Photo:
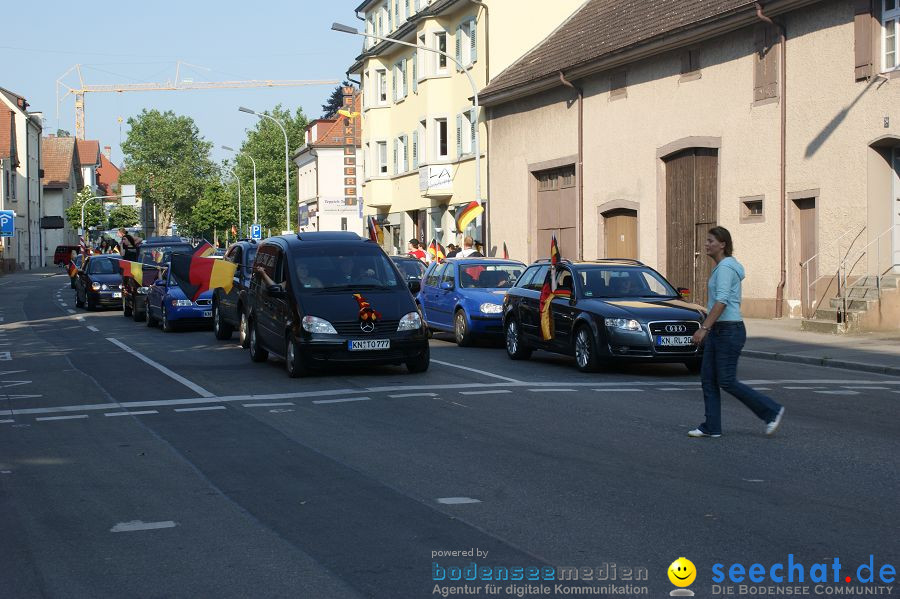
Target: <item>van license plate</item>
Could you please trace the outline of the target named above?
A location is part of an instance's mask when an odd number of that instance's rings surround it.
[[[693,344],[692,337],[690,336],[657,336],[657,346],[688,346]]]
[[[204,311],[203,313],[203,317],[212,317],[212,311]]]
[[[386,340],[348,340],[348,347],[349,351],[381,350],[390,348],[390,340],[384,339]]]

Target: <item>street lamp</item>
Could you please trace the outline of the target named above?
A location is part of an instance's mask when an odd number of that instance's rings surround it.
[[[473,78],[467,69],[453,56],[445,52],[425,46],[407,42],[393,38],[374,35],[366,32],[362,32],[351,26],[333,22],[331,29],[338,32],[351,34],[383,41],[387,41],[401,45],[431,52],[444,56],[453,61],[466,76],[472,88],[474,117],[476,126],[475,131],[474,148],[476,168],[475,185],[475,199],[481,204],[481,170],[480,147],[479,107],[478,90]],[[486,245],[489,240],[485,239]]]
[[[256,166],[255,161],[249,153],[244,153],[250,160],[252,164],[253,168],[253,180],[254,202],[254,224],[258,223],[257,190],[257,183]],[[236,154],[238,153],[232,148],[228,146],[222,145],[221,148]]]
[[[281,129],[284,135],[285,145],[285,162],[286,184],[286,231],[291,231],[290,206],[289,170],[289,144],[287,135],[284,127],[279,120],[267,114],[257,112],[245,107],[239,107],[239,111],[255,115],[260,118],[268,118],[277,124]]]
[[[241,182],[234,169],[228,166],[228,171],[230,172],[237,182],[238,213],[238,226],[239,236],[242,231],[241,202]]]
[[[85,208],[88,202],[98,199],[102,199],[121,198],[121,195],[106,195],[102,196],[93,196],[84,201],[81,207],[81,227],[79,235],[83,237],[85,228],[84,223],[84,214]]]

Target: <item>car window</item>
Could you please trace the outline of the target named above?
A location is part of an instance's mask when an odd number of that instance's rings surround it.
[[[103,259],[101,260],[94,260],[90,261],[89,270],[90,274],[116,274],[120,272],[117,261],[110,259]]]
[[[314,291],[363,290],[368,288],[391,289],[405,287],[405,282],[398,278],[397,271],[380,247],[370,244],[337,245],[318,245],[302,246],[292,251],[291,260],[293,267],[292,277],[297,289],[310,289]]]
[[[589,268],[582,270],[578,273],[581,279],[582,293],[584,297],[617,298],[671,297],[678,296],[677,292],[657,272],[647,269],[641,269],[626,267],[610,267]]]
[[[245,254],[245,258],[244,262],[245,268],[249,273],[251,267],[254,262],[258,247],[253,245],[247,247],[244,253]]]
[[[460,266],[460,288],[479,288],[483,289],[500,288],[510,288],[522,273],[522,268],[509,265],[483,264],[469,265]]]
[[[558,270],[556,277],[556,289],[566,290],[572,292],[573,290],[573,284],[572,273],[567,269],[563,268]]]
[[[275,246],[271,244],[264,245],[259,248],[252,267],[261,267],[272,280],[275,280],[274,276],[275,272],[276,260]]]
[[[140,247],[138,257],[138,261],[144,264],[164,264],[170,262],[172,253],[192,253],[193,249],[190,244],[172,244],[170,245],[157,245],[146,247]]]
[[[441,278],[441,283],[449,283],[454,286],[456,281],[455,273],[455,269],[453,264],[448,264]]]
[[[240,265],[242,256],[241,247],[237,245],[230,248],[225,254],[224,259],[230,262]]]
[[[449,265],[446,263],[442,263],[435,266],[431,271],[426,279],[426,285],[433,287],[438,287],[441,278],[445,270]]]
[[[417,260],[397,260],[395,263],[402,274],[409,278],[421,278],[426,268],[424,264]]]
[[[526,287],[527,289],[535,291],[540,291],[543,285],[549,269],[549,263],[538,267],[533,276]]]
[[[515,287],[526,287],[530,282],[539,268],[540,267],[535,266],[531,266],[526,269],[524,273],[516,282]]]

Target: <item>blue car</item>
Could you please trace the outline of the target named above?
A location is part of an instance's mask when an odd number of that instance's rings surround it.
[[[147,327],[154,327],[160,322],[163,331],[172,332],[179,326],[185,324],[201,325],[210,329],[213,323],[212,312],[212,290],[206,291],[198,297],[196,302],[191,301],[184,293],[171,275],[171,269],[166,269],[165,274],[154,281],[147,294]]]
[[[478,336],[501,337],[503,333],[502,312],[503,299],[508,289],[512,287],[526,268],[523,263],[511,260],[484,258],[450,258],[441,263],[432,263],[425,272],[417,299],[430,330],[453,332],[458,346],[468,346]]]

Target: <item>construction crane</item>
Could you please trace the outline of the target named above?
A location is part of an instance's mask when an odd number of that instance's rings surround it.
[[[312,85],[334,85],[340,82],[336,80],[253,80],[210,82],[198,82],[181,77],[181,65],[195,68],[208,69],[177,60],[174,80],[157,83],[152,82],[142,83],[89,85],[85,83],[80,64],[76,64],[66,71],[57,81],[56,91],[57,99],[57,121],[61,102],[70,95],[75,96],[75,138],[85,140],[85,94],[109,92],[121,93],[126,92],[176,91],[239,88],[282,87],[294,87]],[[62,81],[74,70],[77,74],[79,82],[76,88]]]

